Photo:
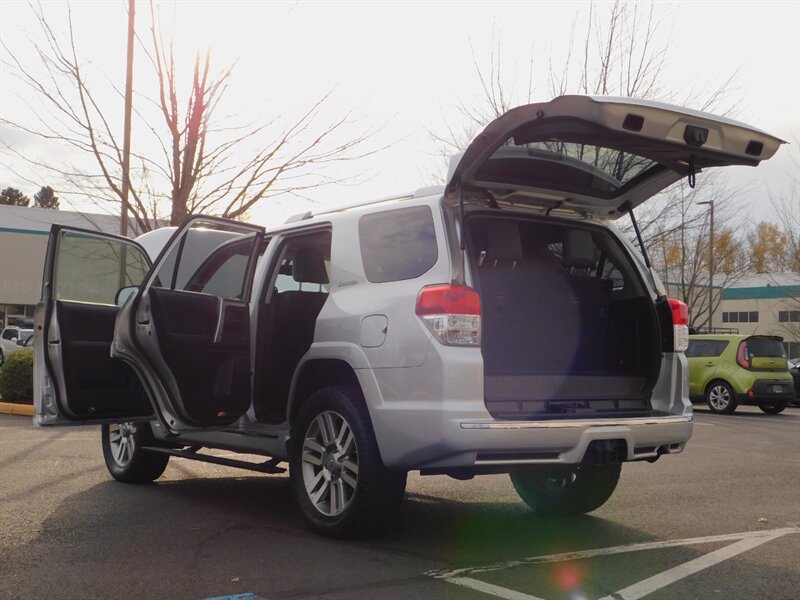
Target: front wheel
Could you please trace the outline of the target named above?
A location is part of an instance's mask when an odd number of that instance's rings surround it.
[[[714,381],[708,387],[706,391],[706,401],[711,411],[718,414],[732,414],[737,407],[737,403],[734,391],[725,381]]]
[[[759,407],[764,413],[769,414],[778,414],[784,411],[787,406],[787,401],[774,401],[772,402],[763,402],[759,403]]]
[[[581,514],[593,511],[603,505],[613,493],[618,483],[621,471],[621,463],[600,464],[580,464],[563,467],[541,467],[521,469],[510,473],[511,482],[522,500],[539,514],[560,516]]]
[[[166,468],[169,460],[169,455],[145,450],[144,446],[153,444],[153,436],[148,422],[140,423],[121,423],[101,426],[101,437],[103,454],[107,468],[114,479],[127,483],[145,483],[153,481],[162,475]]]
[[[315,392],[303,405],[293,423],[290,446],[290,473],[292,489],[309,526],[319,534],[337,538],[365,536],[392,525],[403,498],[407,473],[388,470],[383,464],[372,427],[358,390],[347,387],[328,387]]]

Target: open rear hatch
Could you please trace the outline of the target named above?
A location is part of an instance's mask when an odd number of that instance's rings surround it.
[[[662,328],[657,311],[667,310],[665,297],[655,302],[630,254],[608,229],[573,219],[526,216],[519,212],[462,210],[469,259],[481,297],[485,396],[488,411],[497,418],[512,419],[652,415],[650,397],[661,368]],[[559,208],[615,220],[682,177],[692,178],[704,168],[733,165],[755,165],[772,156],[783,142],[774,136],[732,120],[661,103],[619,98],[563,96],[548,102],[515,108],[489,124],[451,165],[445,193],[478,190],[489,195],[493,208]]]
[[[730,119],[661,103],[623,98],[561,96],[549,102],[515,108],[490,123],[473,141],[464,153],[451,162],[446,192],[452,192],[459,188],[479,188],[489,191],[498,203],[537,206],[548,208],[560,207],[617,218],[684,176],[692,176],[707,167],[756,164],[773,156],[783,141],[762,131]]]

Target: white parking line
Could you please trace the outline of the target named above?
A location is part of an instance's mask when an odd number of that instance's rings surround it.
[[[637,600],[655,591],[709,567],[770,541],[786,535],[786,533],[777,533],[768,537],[752,537],[743,539],[735,543],[704,555],[625,588],[614,594],[605,597],[600,600]]]
[[[504,600],[543,600],[542,598],[519,592],[481,581],[466,577],[448,578],[446,581],[481,592],[495,596]]]
[[[543,600],[535,596],[477,580],[467,576],[521,566],[576,560],[639,551],[729,541],[735,541],[735,543],[713,551],[632,585],[600,600],[637,600],[677,581],[761,545],[786,535],[800,533],[800,528],[792,527],[769,530],[747,532],[633,544],[548,555],[528,557],[520,560],[508,561],[477,567],[470,567],[446,571],[431,571],[426,574],[446,581],[507,600]]]

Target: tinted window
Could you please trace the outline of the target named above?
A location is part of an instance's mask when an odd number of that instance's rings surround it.
[[[685,354],[688,357],[715,357],[720,356],[727,346],[729,342],[720,340],[691,340]]]
[[[129,243],[119,240],[100,237],[88,233],[65,231],[59,239],[56,260],[55,299],[101,304],[114,305],[117,292],[121,288],[140,285],[148,271],[149,267],[147,260],[139,249]]]
[[[362,259],[366,276],[370,282],[377,283],[411,279],[421,276],[437,262],[438,254],[434,226],[431,210],[427,205],[383,212],[364,216],[359,220],[359,236]]]
[[[751,357],[785,357],[785,351],[783,346],[780,341],[769,339],[752,338],[747,340],[747,349]]]
[[[17,330],[14,330],[8,329],[3,332],[2,337],[3,339],[10,340],[17,337]]]
[[[475,176],[481,181],[510,183],[524,186],[549,188],[609,198],[618,196],[626,184],[657,165],[653,160],[621,150],[588,144],[583,141],[571,142],[563,139],[570,134],[559,135],[560,141],[532,141],[528,143],[518,143],[519,138],[526,136],[517,132],[486,161],[480,166]]]
[[[233,224],[199,220],[191,225],[179,243],[174,245],[160,267],[153,286],[204,293],[230,299],[243,299],[249,282],[247,275],[250,258],[257,236],[253,231]],[[176,273],[176,262],[179,262]]]

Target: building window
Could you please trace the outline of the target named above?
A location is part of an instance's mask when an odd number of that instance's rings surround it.
[[[722,312],[722,323],[757,323],[759,320],[759,311],[737,311],[735,312]]]
[[[800,322],[800,311],[779,311],[779,322]]]

